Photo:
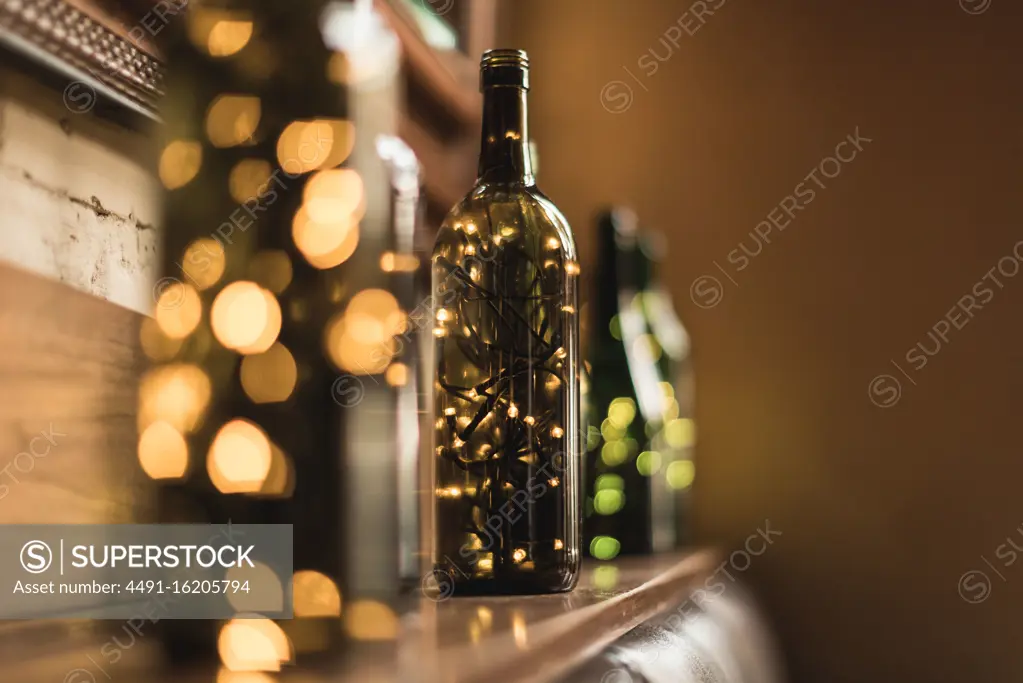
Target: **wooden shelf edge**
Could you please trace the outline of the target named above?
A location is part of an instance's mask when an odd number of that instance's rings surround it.
[[[577,599],[571,594],[482,599],[461,598],[422,609],[469,615],[476,611],[519,609],[525,612],[541,608],[546,609],[546,616],[517,631],[506,627],[473,643],[460,634],[468,624],[444,620],[444,632],[431,632],[430,620],[419,619],[418,636],[410,632],[404,640],[403,674],[415,671],[416,679],[426,683],[488,683],[496,679],[510,683],[546,683],[554,681],[648,619],[683,602],[697,588],[704,585],[721,560],[719,551],[707,548],[683,555],[630,558],[606,567],[621,565],[622,571],[641,578],[615,594],[611,592],[595,600],[592,586],[584,589]],[[564,606],[552,612],[549,608],[552,604]]]

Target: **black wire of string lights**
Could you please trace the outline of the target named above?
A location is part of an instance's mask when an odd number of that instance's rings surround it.
[[[556,237],[541,239],[539,229],[530,230],[524,213],[519,211],[526,240],[501,239],[488,207],[484,232],[471,220],[463,220],[456,262],[439,254],[434,261],[446,275],[445,281],[458,289],[449,297],[454,314],[445,307],[437,310],[438,386],[447,397],[438,454],[472,479],[455,494],[461,504],[462,532],[478,540],[476,547],[491,552],[493,574],[518,564],[529,570],[533,546],[546,541],[556,550],[557,520],[533,519],[524,539],[514,532],[513,523],[500,509],[520,491],[531,497],[530,489],[538,483],[555,488],[559,483],[556,476],[541,482],[531,481],[537,472],[556,472],[562,467],[565,414],[560,391],[567,381],[561,319],[565,311],[564,256]],[[459,354],[453,374],[470,367],[488,377],[468,387],[449,378],[445,344],[456,343]],[[500,532],[494,537],[494,519],[500,519]],[[541,388],[554,389],[550,398]],[[540,257],[545,246],[550,257]]]

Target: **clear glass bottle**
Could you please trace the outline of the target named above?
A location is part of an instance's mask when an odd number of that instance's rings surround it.
[[[432,261],[435,356],[435,572],[455,595],[548,593],[571,590],[577,581],[580,557],[580,452],[578,262],[573,236],[565,218],[534,183],[527,124],[528,58],[521,50],[490,50],[482,56],[481,77],[484,105],[479,175],[475,188],[448,215],[437,236]]]
[[[662,384],[665,399],[663,428],[657,436],[657,450],[662,456],[659,469],[652,474],[656,497],[664,498],[663,513],[674,517],[674,547],[685,547],[691,540],[690,505],[689,495],[695,474],[694,452],[695,438],[695,384],[690,337],[674,306],[670,293],[660,280],[660,266],[665,260],[667,238],[661,233],[645,229],[639,241],[644,272],[641,278],[643,309],[650,330],[656,342],[659,367],[665,380]]]

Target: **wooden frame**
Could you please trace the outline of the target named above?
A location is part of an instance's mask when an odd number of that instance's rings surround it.
[[[99,98],[151,119],[157,119],[157,104],[162,92],[162,66],[155,55],[138,45],[111,19],[104,21],[99,11],[87,11],[67,0],[9,0],[0,5],[0,46],[70,82],[65,89],[65,103],[71,111],[91,109]]]
[[[164,66],[152,41],[188,0],[162,0],[148,9],[121,1],[117,5],[125,9],[117,15],[96,5],[94,0],[7,0],[0,4],[0,47],[60,80],[65,104],[73,113],[82,113],[102,102],[104,110],[119,109],[146,119],[159,121],[158,107],[161,96]],[[376,0],[377,7],[401,40],[405,62],[407,111],[402,119],[400,134],[410,143],[423,163],[430,222],[435,224],[472,184],[480,114],[476,54],[493,43],[497,0],[474,0],[466,15],[466,44],[472,56],[458,51],[440,52],[426,44],[399,1]],[[145,12],[131,24],[127,23],[128,11]]]

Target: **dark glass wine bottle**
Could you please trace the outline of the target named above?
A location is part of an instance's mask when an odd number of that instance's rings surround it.
[[[545,593],[570,590],[577,581],[580,557],[580,444],[578,282],[579,268],[573,235],[564,217],[536,186],[528,146],[527,109],[528,57],[519,50],[493,50],[482,55],[481,80],[484,104],[479,176],[475,187],[449,214],[437,235],[432,262],[435,350],[435,418],[436,495],[434,549],[435,572],[447,578],[455,595]]]
[[[637,296],[642,276],[637,244],[637,219],[630,210],[619,208],[602,213],[598,220],[598,278],[594,278],[595,296],[591,304],[590,339],[591,386],[589,411],[593,419],[587,437],[587,494],[584,527],[589,554],[604,561],[620,554],[641,554],[665,547],[675,522],[660,515],[652,492],[651,473],[660,465],[654,437],[662,428],[664,407],[662,379],[654,357],[652,342]]]

